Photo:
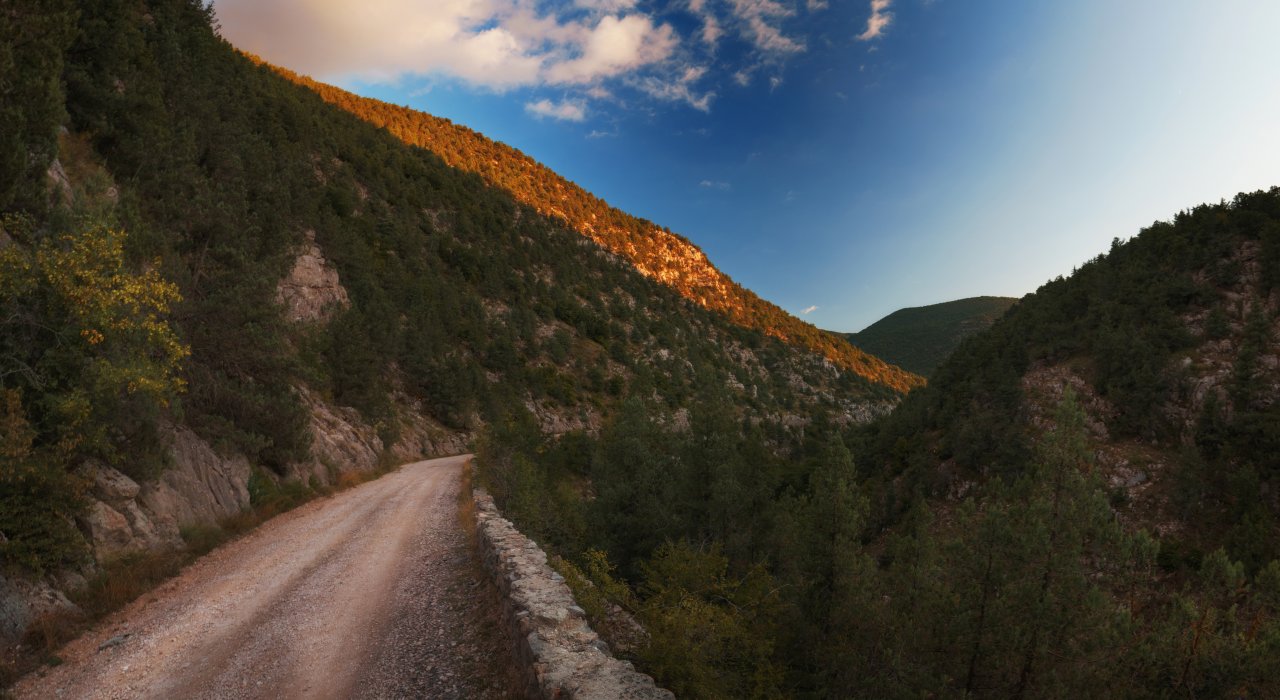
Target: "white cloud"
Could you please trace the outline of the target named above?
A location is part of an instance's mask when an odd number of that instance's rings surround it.
[[[545,73],[549,82],[583,84],[610,77],[647,65],[661,62],[669,57],[678,41],[669,25],[655,26],[650,18],[637,15],[631,15],[621,18],[607,16],[601,19],[598,25],[587,33],[580,47],[578,57],[551,65]]]
[[[782,21],[795,15],[795,10],[777,0],[722,0],[716,3],[709,0],[688,0],[688,10],[702,20],[701,40],[713,50],[724,35],[730,31],[760,52],[767,54],[791,54],[806,50],[804,43],[785,35],[780,26]],[[826,0],[807,0],[809,9],[813,10],[818,5],[825,8]],[[712,7],[713,3],[718,8],[727,8],[727,13],[718,16]]]
[[[688,0],[688,11],[702,19],[703,25],[700,35],[704,43],[713,51],[724,32],[718,17],[706,7],[706,0]]]
[[[682,102],[699,111],[709,112],[711,103],[716,96],[716,92],[697,93],[684,84],[667,82],[651,78],[648,78],[637,83],[636,87],[652,97],[673,102]]]
[[[685,83],[691,83],[700,80],[707,72],[707,68],[704,66],[687,66],[684,71],[680,79],[680,82]]]
[[[781,77],[781,63],[806,49],[805,41],[785,26],[799,12],[825,10],[830,0],[667,0],[657,3],[634,0],[362,0],[214,0],[222,34],[242,49],[262,56],[267,60],[324,80],[399,81],[405,79],[457,81],[489,90],[542,89],[559,94],[527,96],[529,114],[560,119],[585,120],[591,102],[607,100],[625,107],[627,91],[709,112],[719,84],[749,85],[759,70]],[[663,12],[685,8],[695,20],[691,25],[665,21]],[[729,40],[746,45],[747,51],[719,52],[719,46]]]
[[[894,15],[888,11],[893,0],[871,0],[871,14],[868,19],[866,30],[857,36],[860,41],[867,41],[878,38],[891,23]]]
[[[679,42],[673,28],[635,9],[636,0],[579,0],[556,11],[535,0],[368,0],[356,4],[345,0],[216,0],[216,8],[223,35],[239,47],[295,70],[325,78],[352,76],[378,81],[392,81],[407,75],[451,77],[496,90],[524,86],[589,84],[663,63]]]
[[[731,191],[732,187],[731,183],[720,181],[716,181],[705,179],[699,183],[700,187],[707,189],[711,189],[721,191]]]
[[[543,99],[525,104],[525,110],[531,114],[540,117],[552,118],[558,120],[580,122],[584,120],[586,115],[585,106],[581,103],[566,100],[558,103],[552,101],[548,99]]]
[[[580,8],[605,12],[615,12],[632,9],[636,6],[636,0],[575,0],[575,5]]]
[[[800,315],[808,315],[817,310],[819,307],[815,305],[810,306],[805,308],[800,311]]]

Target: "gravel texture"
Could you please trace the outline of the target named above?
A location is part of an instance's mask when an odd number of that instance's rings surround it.
[[[60,650],[61,665],[23,678],[13,689],[19,698],[500,698],[519,697],[520,680],[510,641],[499,622],[497,592],[481,573],[468,530],[459,518],[459,491],[465,456],[414,463],[386,476],[275,518],[245,537],[219,549]]]

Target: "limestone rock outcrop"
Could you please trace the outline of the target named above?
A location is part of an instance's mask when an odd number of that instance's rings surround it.
[[[134,537],[128,521],[121,513],[101,501],[93,501],[80,519],[81,525],[93,546],[95,554],[100,561],[107,558],[134,548]]]
[[[239,456],[225,457],[220,455],[207,443],[186,428],[179,427],[174,430],[172,452],[174,465],[163,472],[157,480],[142,486],[138,499],[143,508],[167,525],[171,523],[175,528],[201,524],[210,524],[239,513],[249,505],[248,483],[251,471],[248,461]]]
[[[345,308],[350,302],[346,289],[342,286],[337,270],[327,261],[315,240],[315,232],[310,230],[306,232],[306,243],[290,272],[277,286],[277,302],[285,308],[286,317],[293,322],[318,322],[328,320],[336,309]]]
[[[221,457],[206,443],[188,429],[177,426],[171,433],[171,465],[155,480],[140,484],[114,468],[97,462],[87,463],[83,468],[90,484],[88,509],[79,517],[79,524],[98,562],[135,551],[172,549],[182,545],[181,527],[210,525],[240,512],[249,505],[248,482],[251,468],[244,458]]]
[[[375,429],[364,422],[358,412],[351,408],[334,406],[321,399],[319,395],[300,387],[300,396],[308,409],[310,429],[312,436],[311,461],[293,466],[294,475],[304,479],[314,476],[322,483],[329,483],[342,473],[352,471],[370,471],[377,468],[384,446]]]

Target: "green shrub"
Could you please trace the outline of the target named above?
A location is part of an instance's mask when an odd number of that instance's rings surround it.
[[[0,494],[0,560],[35,573],[75,566],[84,562],[88,554],[86,542],[74,525],[74,517],[83,509],[85,501],[81,495],[84,486],[79,477],[69,473],[59,464],[32,452],[33,432],[23,414],[18,392],[6,389],[0,397]]]

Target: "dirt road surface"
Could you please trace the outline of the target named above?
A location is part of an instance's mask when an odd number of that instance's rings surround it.
[[[27,677],[13,687],[18,698],[518,698],[511,646],[498,622],[496,592],[480,573],[470,539],[458,516],[458,493],[465,456],[421,462],[275,518],[248,535],[200,559],[180,575],[138,600],[58,652],[64,664]]]

